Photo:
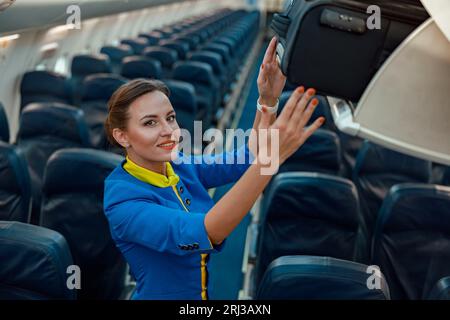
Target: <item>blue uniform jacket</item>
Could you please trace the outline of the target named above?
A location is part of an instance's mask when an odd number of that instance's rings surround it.
[[[189,157],[180,154],[185,160],[190,158],[191,164],[175,164],[171,162],[173,169],[180,179],[176,186],[178,196],[173,187],[157,187],[139,180],[124,170],[123,165],[125,161],[114,170],[105,181],[104,210],[109,222],[112,237],[128,263],[137,283],[137,287],[132,299],[207,299],[207,254],[220,251],[224,243],[214,247],[209,240],[204,224],[205,215],[214,204],[206,190],[237,181],[244,173],[253,159],[246,145],[234,152],[211,156],[203,156],[206,161],[197,163],[201,156]],[[225,164],[226,157],[238,158],[243,156],[247,159],[244,164]],[[222,158],[224,164],[213,164],[213,158]]]

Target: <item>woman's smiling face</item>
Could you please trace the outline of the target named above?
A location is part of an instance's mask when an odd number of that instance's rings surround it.
[[[165,162],[171,160],[171,153],[177,146],[179,138],[179,127],[176,118],[175,112],[168,98],[163,92],[157,90],[143,95],[137,99],[129,106],[128,113],[129,118],[127,122],[126,129],[122,131],[120,140],[124,141],[127,148],[127,154],[134,162],[145,167],[152,167],[152,164]]]

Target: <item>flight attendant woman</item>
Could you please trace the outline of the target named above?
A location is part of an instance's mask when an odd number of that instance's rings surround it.
[[[175,164],[171,159],[171,154],[177,143],[174,132],[178,127],[174,110],[168,98],[167,89],[161,82],[141,79],[129,82],[118,89],[109,101],[109,114],[104,126],[110,140],[125,149],[127,157],[108,177],[105,182],[104,210],[109,222],[112,236],[128,263],[138,285],[132,299],[208,299],[207,264],[208,254],[221,251],[226,238],[241,221],[269,182],[271,176],[260,173],[267,165],[262,162],[258,150],[271,143],[270,136],[264,139],[250,138],[249,145],[239,149],[230,155],[237,157],[244,156],[249,160],[244,164],[214,164],[209,161]],[[310,127],[304,128],[319,101],[312,99],[315,92],[312,88],[304,92],[302,87],[295,90],[277,119],[269,106],[274,106],[285,84],[285,79],[278,67],[275,55],[276,39],[272,39],[266,52],[258,77],[259,103],[264,106],[256,114],[253,126],[254,130],[275,129],[279,131],[279,164],[283,162],[300,147],[309,136],[323,123],[324,119],[319,118]],[[206,189],[237,182],[215,205]]]

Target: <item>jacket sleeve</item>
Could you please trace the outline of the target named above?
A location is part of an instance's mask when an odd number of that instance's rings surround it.
[[[213,188],[237,181],[245,172],[254,160],[254,157],[248,148],[247,143],[245,145],[233,151],[223,153],[216,155],[212,155],[194,156],[194,164],[196,168],[199,179],[202,184],[206,189]]]
[[[151,202],[144,200],[131,200],[116,205],[105,210],[112,231],[117,238],[123,241],[136,243],[154,250],[161,252],[167,252],[178,255],[184,255],[194,253],[212,253],[221,251],[224,242],[217,246],[213,246],[208,237],[204,224],[205,213],[194,213],[170,208]]]

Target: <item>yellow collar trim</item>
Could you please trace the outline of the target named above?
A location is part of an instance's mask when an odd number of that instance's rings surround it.
[[[123,168],[130,174],[136,178],[144,182],[148,183],[157,187],[163,188],[176,185],[179,181],[179,176],[175,174],[174,170],[169,162],[166,162],[166,170],[167,176],[163,175],[147,169],[138,165],[129,159],[127,155]]]

